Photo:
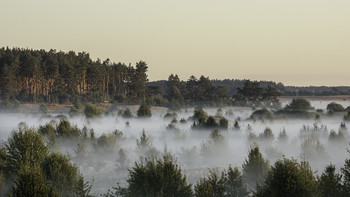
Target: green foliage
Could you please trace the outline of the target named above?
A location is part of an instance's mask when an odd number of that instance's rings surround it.
[[[57,192],[58,190],[62,196],[75,196],[75,188],[78,186],[79,176],[78,168],[74,165],[70,163],[69,158],[58,153],[53,153],[48,156],[45,159],[42,164],[43,173],[46,177],[49,182],[51,182]]]
[[[234,128],[236,130],[240,130],[240,126],[238,121],[236,120],[235,119]]]
[[[345,196],[342,189],[342,176],[334,171],[336,170],[336,169],[334,165],[327,165],[325,170],[322,174],[318,179],[319,184],[318,187],[320,194],[320,196],[325,197],[336,197]]]
[[[344,119],[343,117],[344,121],[350,121],[350,112],[349,110],[345,116],[344,114]]]
[[[125,167],[127,163],[127,155],[125,151],[123,151],[125,150],[121,148],[118,152],[118,157],[117,162],[119,162],[119,164],[123,167]]]
[[[328,135],[328,130],[327,126],[323,125],[319,126],[316,121],[313,125],[314,126],[304,125],[303,124],[303,128],[300,131],[299,138],[302,140],[306,140],[304,139],[311,138],[312,140],[316,140],[320,137],[327,137]]]
[[[5,160],[7,171],[10,175],[17,175],[18,171],[20,170],[22,166],[29,165],[31,166],[36,165],[40,165],[43,161],[47,155],[48,151],[48,147],[45,145],[43,137],[32,128],[28,128],[26,126],[22,127],[19,127],[17,131],[14,131],[8,141],[5,145],[6,157],[6,162]]]
[[[1,194],[5,193],[5,178],[2,172],[0,170],[0,192]]]
[[[136,196],[134,197],[142,196],[147,197],[160,196],[175,197],[179,196],[188,197],[194,196],[191,188],[192,186],[187,182],[185,174],[183,175],[180,167],[168,154],[161,159],[141,159],[141,161],[134,164],[136,165],[129,170],[129,177],[127,180],[128,184],[129,184],[127,188],[117,188],[117,193],[122,194],[121,196]]]
[[[163,106],[168,106],[169,104],[169,103],[168,99],[164,98],[161,94],[156,94],[154,95],[148,95],[146,99],[146,103],[150,104],[148,105]],[[148,88],[150,88],[149,85]],[[172,105],[171,103],[170,105]]]
[[[164,119],[169,119],[176,118],[177,117],[177,113],[175,112],[171,113],[169,112],[164,115]]]
[[[101,108],[95,105],[91,104],[87,104],[85,107],[84,113],[87,118],[91,118],[99,116],[103,113],[102,112]]]
[[[257,197],[276,197],[291,196],[289,197],[298,196],[303,196],[308,197],[318,196],[318,188],[317,182],[314,176],[311,168],[308,163],[304,162],[298,163],[297,161],[284,158],[283,160],[279,160],[272,166],[270,171],[268,172],[264,183],[262,186],[258,186],[255,195]]]
[[[328,156],[327,155],[324,147],[320,142],[319,140],[311,137],[308,137],[302,142],[301,147],[301,158],[308,161],[315,160],[319,160],[324,158]]]
[[[287,110],[308,110],[312,109],[310,101],[307,100],[303,98],[296,98],[292,100],[293,101],[284,108]]]
[[[111,134],[103,134],[97,139],[97,143],[95,148],[98,153],[113,153],[113,150],[114,152],[116,146],[117,138],[115,135]]]
[[[31,165],[27,164],[23,166],[22,166],[18,173],[18,178],[15,182],[12,193],[13,194],[9,196],[17,197],[40,196],[40,197],[59,196],[48,183],[45,179],[45,178],[41,172],[40,165],[39,167],[36,163],[34,166],[29,166]]]
[[[346,159],[345,162],[344,166],[341,169],[341,170],[343,177],[343,187],[344,193],[347,197],[348,196],[350,195],[350,159]]]
[[[193,117],[191,118],[194,120],[199,122],[200,123],[204,123],[208,117],[207,113],[201,108],[195,108]]]
[[[223,197],[225,193],[225,175],[226,174],[222,173],[221,174],[213,170],[210,170],[208,176],[200,179],[199,184],[198,182],[196,186],[195,184],[195,196],[198,197],[210,197],[208,196],[217,197]]]
[[[274,134],[273,134],[271,129],[267,127],[262,134],[259,135],[259,137],[260,139],[265,141],[272,142],[274,139]]]
[[[213,129],[215,130],[211,131],[210,135],[210,139],[216,144],[219,144],[223,142],[224,140],[224,136],[222,136],[221,132],[217,129]]]
[[[74,108],[79,110],[80,109],[84,106],[82,105],[80,97],[76,97],[74,100],[73,105]]]
[[[205,127],[208,128],[214,128],[219,126],[216,122],[215,118],[213,116],[209,116],[205,123]]]
[[[270,101],[276,103],[279,101],[278,98],[281,94],[277,89],[269,85],[265,90],[265,92],[263,94],[263,100],[268,101]]]
[[[249,80],[246,80],[244,84],[243,88],[238,88],[238,94],[242,95],[243,97],[249,101],[256,102],[261,100],[262,98],[263,88],[261,88],[259,82],[253,82]]]
[[[88,182],[85,182],[83,176],[80,176],[78,182],[78,183],[75,189],[75,196],[82,197],[91,197],[93,196],[89,194],[91,190],[92,185]]]
[[[184,90],[184,86],[181,82],[178,76],[179,75],[175,75],[171,74],[168,79],[167,83],[168,93],[168,100],[171,102],[177,102],[181,105],[184,101],[184,96],[183,98]]]
[[[313,116],[313,114],[305,110],[299,109],[283,109],[276,112],[276,114],[280,116],[279,117],[285,118],[286,117],[295,118],[308,119]]]
[[[79,129],[75,126],[71,126],[70,122],[64,118],[62,118],[58,124],[56,130],[56,135],[60,137],[68,138],[72,138],[72,137],[76,138],[80,137],[82,133],[81,133],[80,129]]]
[[[237,88],[237,93],[233,96],[235,105],[239,105],[244,106],[244,105],[251,106],[278,106],[278,96],[280,95],[279,91],[275,88],[269,85],[265,88],[265,89],[261,87],[259,82],[255,81],[245,80],[245,81],[242,88]]]
[[[123,112],[122,117],[125,118],[132,118],[133,116],[133,115],[129,108],[126,108]]]
[[[147,118],[152,116],[151,110],[149,105],[143,104],[141,104],[137,112],[137,116],[141,118]]]
[[[271,120],[273,119],[273,115],[268,109],[264,108],[263,109],[257,110],[253,112],[251,116],[252,116],[259,119],[266,119]]]
[[[233,168],[230,165],[227,172],[225,175],[225,180],[226,196],[243,197],[248,196],[248,194],[247,189],[243,180],[243,177],[241,173],[237,167]]]
[[[228,120],[224,117],[217,117],[219,119],[217,123],[216,117],[213,116],[209,116],[209,118],[207,114],[202,108],[195,108],[194,113],[194,114],[192,117],[192,118],[195,122],[193,123],[192,128],[202,129],[200,128],[208,129],[219,128],[223,129],[227,129],[228,127]]]
[[[140,140],[139,138],[136,143],[137,143],[137,147],[140,152],[144,152],[148,150],[152,147],[152,142],[150,137],[146,134],[145,130],[143,130],[140,136]]]
[[[186,124],[187,123],[186,119],[182,118],[181,118],[179,122],[182,124]]]
[[[327,105],[327,110],[330,111],[337,112],[341,112],[345,111],[344,107],[342,105],[335,102],[333,102]]]
[[[13,188],[11,196],[76,196],[79,185],[79,179],[80,175],[77,167],[69,162],[69,158],[58,153],[53,153],[49,154],[48,146],[45,143],[41,133],[48,135],[54,131],[53,125],[48,124],[45,126],[39,128],[40,133],[36,131],[33,128],[29,128],[24,125],[20,125],[17,131],[14,131],[5,144],[4,148],[0,148],[0,175],[5,172],[6,183],[5,188]],[[9,191],[4,190],[4,194],[9,194]]]
[[[279,133],[278,140],[280,143],[284,143],[288,141],[288,136],[285,129],[284,129]]]
[[[321,119],[320,115],[318,114],[316,114],[315,117],[315,121],[320,121]]]
[[[334,130],[331,130],[330,133],[328,140],[332,145],[346,145],[346,140],[343,132],[341,131],[343,130],[339,130],[337,134]]]
[[[240,172],[237,167],[233,168],[229,166],[228,170],[220,173],[215,170],[209,170],[209,174],[205,177],[200,179],[199,183],[195,184],[195,196],[200,197],[207,197],[211,196],[220,197],[227,197],[234,196],[243,197],[248,196],[247,188],[244,185],[243,178]]]
[[[244,162],[242,166],[244,180],[252,189],[257,184],[262,184],[265,179],[265,176],[270,169],[270,166],[268,161],[263,158],[258,146],[256,146],[251,148],[249,152],[248,157]]]
[[[199,80],[194,76],[192,75],[187,81],[185,85],[185,91],[184,96],[185,100],[193,102],[209,102],[207,101],[216,102],[221,101],[225,99],[227,97],[226,88],[222,86],[218,85],[214,86],[208,77],[201,76]]]
[[[280,110],[276,112],[276,115],[282,116],[286,116],[296,118],[309,118],[312,116],[314,116],[314,114],[310,112],[307,111],[313,108],[312,107],[309,101],[303,98],[295,98],[297,99],[293,99],[291,103],[285,106],[285,108]]]
[[[221,117],[219,121],[220,128],[224,129],[228,129],[228,121],[225,117]]]
[[[0,101],[0,108],[5,109],[17,109],[20,105],[21,103],[17,100],[16,99],[10,100],[7,99]]]

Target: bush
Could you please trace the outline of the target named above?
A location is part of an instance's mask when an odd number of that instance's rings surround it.
[[[345,110],[345,111],[350,112],[350,106],[348,106]]]
[[[263,119],[267,119],[271,120],[273,119],[273,115],[268,109],[264,108],[263,109],[257,110],[253,112],[251,116],[254,116],[256,118]]]
[[[274,138],[274,134],[273,134],[271,129],[270,128],[266,128],[263,133],[259,135],[259,137],[260,139],[272,142]]]
[[[312,117],[313,113],[306,111],[308,110],[300,109],[284,109],[277,111],[276,114],[277,115],[280,117],[282,117],[286,116],[292,118],[303,118],[307,119],[311,117]]]
[[[98,106],[91,104],[87,104],[85,107],[84,113],[87,118],[91,118],[99,116],[103,113],[102,112],[101,108],[98,107]]]
[[[63,118],[62,118],[57,126],[56,130],[56,134],[58,137],[71,138],[77,138],[81,136],[81,132],[80,129],[77,128],[77,126],[71,126],[70,122],[67,120]]]
[[[150,106],[145,104],[141,104],[137,112],[137,116],[143,118],[151,117],[152,115],[150,108]]]
[[[188,122],[183,118],[181,118],[179,122],[182,124],[186,124]]]
[[[7,109],[17,109],[20,105],[21,103],[17,100],[15,99],[11,100],[5,99],[7,100],[0,101],[0,108]]]
[[[303,98],[295,98],[297,99],[293,99],[292,102],[285,107],[286,110],[308,110],[312,109],[311,104],[309,101]]]
[[[221,117],[219,122],[220,126],[220,128],[224,129],[228,129],[228,121],[225,117]]]
[[[116,189],[116,194],[119,194],[121,196],[143,196],[147,197],[160,196],[174,196],[193,197],[192,185],[186,181],[186,176],[182,174],[182,171],[179,165],[170,156],[166,155],[161,159],[141,159],[141,161],[134,164],[136,165],[129,170],[129,177],[127,180],[128,184],[129,184],[127,188],[122,188],[118,185]]]
[[[278,140],[280,143],[286,143],[288,140],[288,136],[285,129],[284,129],[279,133]]]
[[[344,116],[344,121],[350,121],[350,111],[345,115]]]
[[[328,111],[339,112],[343,112],[345,110],[343,106],[340,104],[333,102],[327,105],[327,109]]]
[[[123,111],[122,116],[124,118],[132,118],[133,116],[132,111],[131,113],[130,109],[127,108]]]
[[[164,119],[169,119],[176,118],[177,117],[177,113],[176,112],[170,113],[169,112],[164,115]]]
[[[207,113],[201,108],[195,108],[193,117],[192,118],[192,119],[201,123],[204,123],[208,117]]]
[[[218,123],[217,125],[215,118],[213,116],[209,116],[206,122],[205,123],[205,127],[208,128],[213,128],[218,127]]]

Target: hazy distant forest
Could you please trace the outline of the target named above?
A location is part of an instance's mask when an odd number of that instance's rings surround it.
[[[93,61],[88,53],[63,52],[12,48],[0,48],[0,196],[23,197],[47,197],[52,196],[85,197],[93,196],[112,197],[245,197],[294,197],[343,197],[350,196],[350,162],[349,149],[350,135],[347,125],[350,121],[350,87],[294,87],[268,81],[234,80],[212,80],[204,76],[190,76],[187,81],[181,81],[176,74],[171,74],[167,80],[149,82],[147,74],[148,68],[146,62],[140,61],[133,65],[112,62],[108,59]],[[311,101],[301,96],[330,96],[343,95],[335,101],[331,99]],[[280,96],[292,96],[283,104]],[[20,111],[20,107],[36,109]],[[56,105],[62,107],[57,110]]]
[[[82,52],[76,53],[72,51],[67,53],[54,50],[47,51],[43,50],[38,50],[14,48],[0,48],[0,92],[3,107],[16,105],[19,103],[59,103],[61,104],[72,103],[76,100],[80,100],[83,102],[113,102],[129,104],[135,104],[144,103],[163,106],[174,105],[197,102],[220,102],[226,104],[231,104],[232,97],[245,92],[238,92],[238,88],[242,88],[246,80],[210,80],[209,77],[201,76],[197,78],[191,75],[187,81],[181,81],[177,75],[169,75],[168,80],[161,81],[149,82],[147,75],[148,65],[142,61],[136,63],[136,65],[127,65],[123,63],[116,63],[112,62],[108,59],[101,61],[100,59],[93,61],[88,53]],[[263,93],[268,97],[270,93],[285,96],[339,95],[346,95],[350,94],[350,87],[287,87],[280,83],[263,81],[259,82],[252,82],[251,85],[259,85],[256,94],[263,99]]]

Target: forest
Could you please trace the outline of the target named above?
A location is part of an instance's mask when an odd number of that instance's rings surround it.
[[[201,103],[218,103],[228,105],[234,104],[232,98],[238,94],[238,88],[242,88],[248,80],[211,80],[209,77],[201,76],[197,78],[191,75],[187,81],[181,81],[177,75],[171,74],[167,80],[161,81],[149,82],[147,74],[148,66],[146,62],[141,61],[137,62],[134,66],[130,64],[112,62],[108,59],[103,61],[99,59],[95,61],[91,59],[89,53],[70,51],[66,53],[61,51],[51,50],[50,51],[4,47],[0,49],[0,94],[3,108],[15,106],[21,103],[57,103],[62,104],[73,103],[77,101],[99,103],[104,102],[130,104],[137,104],[144,103],[161,106],[198,105]],[[259,82],[253,81],[258,84],[264,89],[276,91],[283,96],[346,95],[350,95],[350,87],[289,87],[279,83],[264,81]]]
[[[213,80],[203,76],[190,76],[187,81],[182,81],[177,74],[170,74],[166,80],[150,82],[147,75],[148,67],[146,62],[140,61],[135,64],[115,63],[108,60],[92,60],[88,52],[63,52],[13,48],[0,48],[0,196],[69,196],[137,197],[142,196],[159,197],[167,196],[226,197],[308,196],[313,197],[350,196],[350,154],[349,150],[350,134],[347,126],[350,121],[350,87],[294,87],[268,81],[238,80]],[[342,96],[310,99],[303,96],[318,96]]]

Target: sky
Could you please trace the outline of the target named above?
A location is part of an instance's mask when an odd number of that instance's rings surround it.
[[[146,62],[149,67],[148,76],[151,81],[165,79],[171,74],[178,74],[181,80],[187,80],[192,74],[198,77],[201,75],[208,76],[212,79],[237,79],[270,80],[290,85],[306,86],[313,85],[326,85],[331,86],[350,85],[350,0],[344,0],[98,0],[0,0],[0,47],[16,47],[38,49],[53,49],[65,51],[87,51],[92,58],[109,59],[116,62],[135,63],[141,60]]]

